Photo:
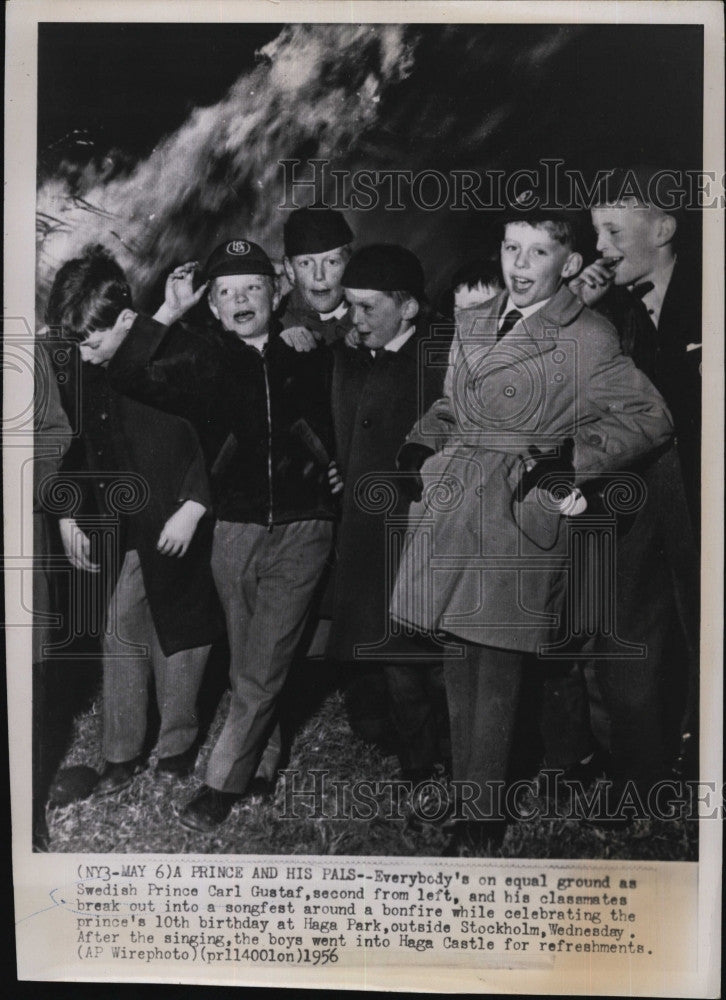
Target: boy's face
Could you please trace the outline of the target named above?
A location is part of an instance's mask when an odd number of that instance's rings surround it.
[[[106,367],[127,335],[128,325],[124,320],[124,314],[120,313],[114,326],[106,329],[89,332],[84,340],[78,344],[81,360],[95,366]]]
[[[486,284],[479,280],[472,288],[465,283],[460,285],[455,289],[454,296],[454,304],[456,309],[460,309],[482,304],[490,300],[494,297],[502,290],[498,283]]]
[[[226,330],[235,334],[242,339],[253,339],[268,333],[271,316],[279,303],[279,296],[270,278],[266,275],[237,274],[218,277],[213,280],[208,299],[210,310]]]
[[[642,205],[632,199],[621,204],[593,208],[591,214],[593,225],[597,234],[597,249],[604,257],[617,261],[612,269],[614,285],[627,285],[641,280],[649,276],[659,260],[658,251],[663,242],[658,236],[664,214]]]
[[[579,255],[553,238],[545,226],[533,226],[527,222],[506,224],[504,239],[501,246],[501,262],[505,284],[514,306],[525,307],[548,299],[556,292],[564,278],[572,277],[581,267],[581,259]]]
[[[376,350],[381,348],[410,325],[418,310],[418,304],[413,298],[399,303],[387,293],[377,290],[345,289],[345,295],[351,309],[351,317],[362,345],[372,350]]]
[[[290,258],[285,258],[285,270],[290,281],[299,288],[306,303],[317,312],[325,313],[334,311],[343,299],[343,290],[341,284],[342,275],[350,253],[346,247],[340,247],[335,249],[320,253],[296,255]]]

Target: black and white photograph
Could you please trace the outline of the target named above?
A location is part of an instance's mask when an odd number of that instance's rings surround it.
[[[495,864],[496,884],[543,905],[518,928],[486,924],[505,952],[527,944],[507,936],[548,917],[572,928],[610,891],[637,887],[600,862],[658,873],[648,906],[657,906],[670,873],[683,881],[705,858],[704,816],[720,817],[722,271],[713,279],[712,215],[723,212],[722,113],[706,100],[707,9],[699,16],[489,18],[462,11],[403,20],[406,3],[338,22],[339,8],[261,21],[260,5],[239,3],[230,17],[38,16],[29,120],[36,160],[24,164],[25,291],[33,288],[27,313],[6,295],[5,378],[25,381],[10,409],[5,403],[5,496],[15,490],[21,522],[6,547],[8,669],[23,668],[23,783],[13,786],[13,821],[21,808],[29,819],[13,849],[47,862],[108,855],[113,876],[163,858],[259,858],[255,879],[286,871],[289,895],[307,858],[345,884],[322,897],[345,902],[316,908],[336,919],[304,925],[331,934],[326,946],[379,948],[377,920],[360,920],[356,879],[417,859],[437,888],[415,897],[450,901],[446,871]],[[81,916],[90,868],[53,884],[76,884],[74,961],[105,978]],[[400,945],[440,953],[430,914],[401,894],[376,888],[376,901],[407,900],[383,912],[430,920]],[[619,892],[600,932],[624,951],[617,921],[636,920]],[[570,911],[543,911],[550,886],[589,895],[558,896]],[[241,961],[238,942],[218,940],[218,961]],[[170,914],[170,883],[143,888]],[[629,950],[651,955],[638,915]],[[582,877],[546,881],[561,861]]]

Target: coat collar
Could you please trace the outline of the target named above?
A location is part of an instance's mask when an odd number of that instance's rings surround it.
[[[569,325],[581,312],[584,307],[583,303],[563,284],[554,295],[544,302],[540,309],[525,320],[524,324],[530,333],[534,333],[536,324],[541,327]],[[485,315],[490,319],[499,317],[500,313],[506,302],[508,293],[503,291],[493,299],[490,305],[485,308]],[[472,307],[464,312],[474,313],[482,307]]]

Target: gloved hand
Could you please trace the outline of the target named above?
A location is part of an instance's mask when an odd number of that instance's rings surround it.
[[[573,461],[574,441],[573,437],[567,437],[556,452],[544,452],[535,446],[530,446],[528,450],[530,457],[533,462],[522,474],[517,489],[516,498],[521,503],[533,488],[539,487],[548,489],[555,486],[554,477],[559,485],[574,487],[575,478]],[[542,486],[543,481],[551,476],[553,481]]]
[[[403,497],[411,503],[421,501],[423,490],[423,482],[420,470],[426,459],[435,453],[432,448],[413,442],[407,442],[400,450],[397,456],[396,463],[398,471],[407,475],[396,478]]]

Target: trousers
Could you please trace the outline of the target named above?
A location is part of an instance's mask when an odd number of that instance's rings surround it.
[[[453,780],[473,783],[473,794],[467,795],[473,809],[479,809],[480,818],[496,818],[499,814],[498,787],[502,786],[506,778],[523,673],[527,654],[488,646],[466,643],[463,659],[445,658],[444,675],[448,702],[451,737]]]
[[[126,552],[108,607],[105,631],[102,643],[103,665],[104,751],[106,761],[118,763],[129,761],[141,753],[146,735],[149,682],[153,674],[161,723],[157,746],[159,757],[173,756],[188,750],[198,735],[196,700],[211,646],[205,646],[181,651],[166,657],[161,648],[146,595],[138,552],[131,550]]]
[[[274,776],[280,755],[279,727],[276,716],[276,704],[303,631],[310,607],[330,552],[333,535],[332,521],[308,520],[266,528],[258,524],[217,521],[212,553],[212,571],[225,615],[230,652],[230,675],[231,697],[227,717],[208,761],[206,783],[219,791],[243,793],[255,773],[269,779]]]

